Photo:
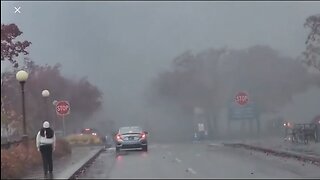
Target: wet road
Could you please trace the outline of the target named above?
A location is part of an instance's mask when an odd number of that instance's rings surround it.
[[[131,152],[122,152],[117,156],[114,149],[110,149],[106,152],[101,154],[81,178],[316,178],[320,177],[320,167],[292,159],[282,158],[277,157],[258,152],[241,149],[234,149],[230,147],[225,147],[218,144],[210,148],[206,143],[191,143],[187,144],[149,144],[149,152],[129,151]]]

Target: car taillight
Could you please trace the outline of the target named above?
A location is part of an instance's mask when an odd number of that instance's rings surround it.
[[[121,141],[122,140],[122,136],[121,138],[120,133],[119,135],[118,133],[116,137],[118,141]]]
[[[141,139],[145,139],[146,138],[146,134],[144,133],[142,134],[141,135]]]

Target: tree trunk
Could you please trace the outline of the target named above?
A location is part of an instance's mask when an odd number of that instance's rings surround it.
[[[208,121],[209,135],[211,139],[214,138],[216,138],[218,135],[219,134],[218,129],[218,124],[216,116],[214,112],[210,112],[209,114],[208,112]]]
[[[261,132],[260,121],[259,116],[256,120],[257,124],[257,136],[259,137]]]
[[[208,132],[208,136],[211,140],[213,137],[213,131],[211,117],[209,112],[206,117],[207,121]]]
[[[219,134],[218,129],[219,129],[218,126],[217,118],[215,114],[214,113],[212,119],[213,117],[213,126],[214,134],[214,138],[217,138]]]
[[[250,135],[253,135],[253,120],[251,118],[249,121],[249,125]]]
[[[241,130],[240,128],[241,133],[240,131],[241,136],[244,136],[245,134],[245,120],[242,119],[241,122],[241,128],[240,126]]]

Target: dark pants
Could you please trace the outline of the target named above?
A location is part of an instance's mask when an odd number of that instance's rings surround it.
[[[50,173],[52,173],[53,169],[52,152],[53,149],[52,146],[53,145],[41,145],[40,147],[40,151],[42,156],[43,164],[44,173],[47,174],[49,170]]]

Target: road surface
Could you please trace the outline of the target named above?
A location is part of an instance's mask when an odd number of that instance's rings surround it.
[[[129,151],[131,152],[121,152],[118,156],[112,148],[106,152],[101,154],[85,173],[79,178],[320,178],[320,167],[292,159],[282,158],[277,157],[258,152],[242,149],[236,149],[229,147],[225,147],[219,144],[211,147],[204,143],[188,143],[183,144],[149,144],[149,152]]]

